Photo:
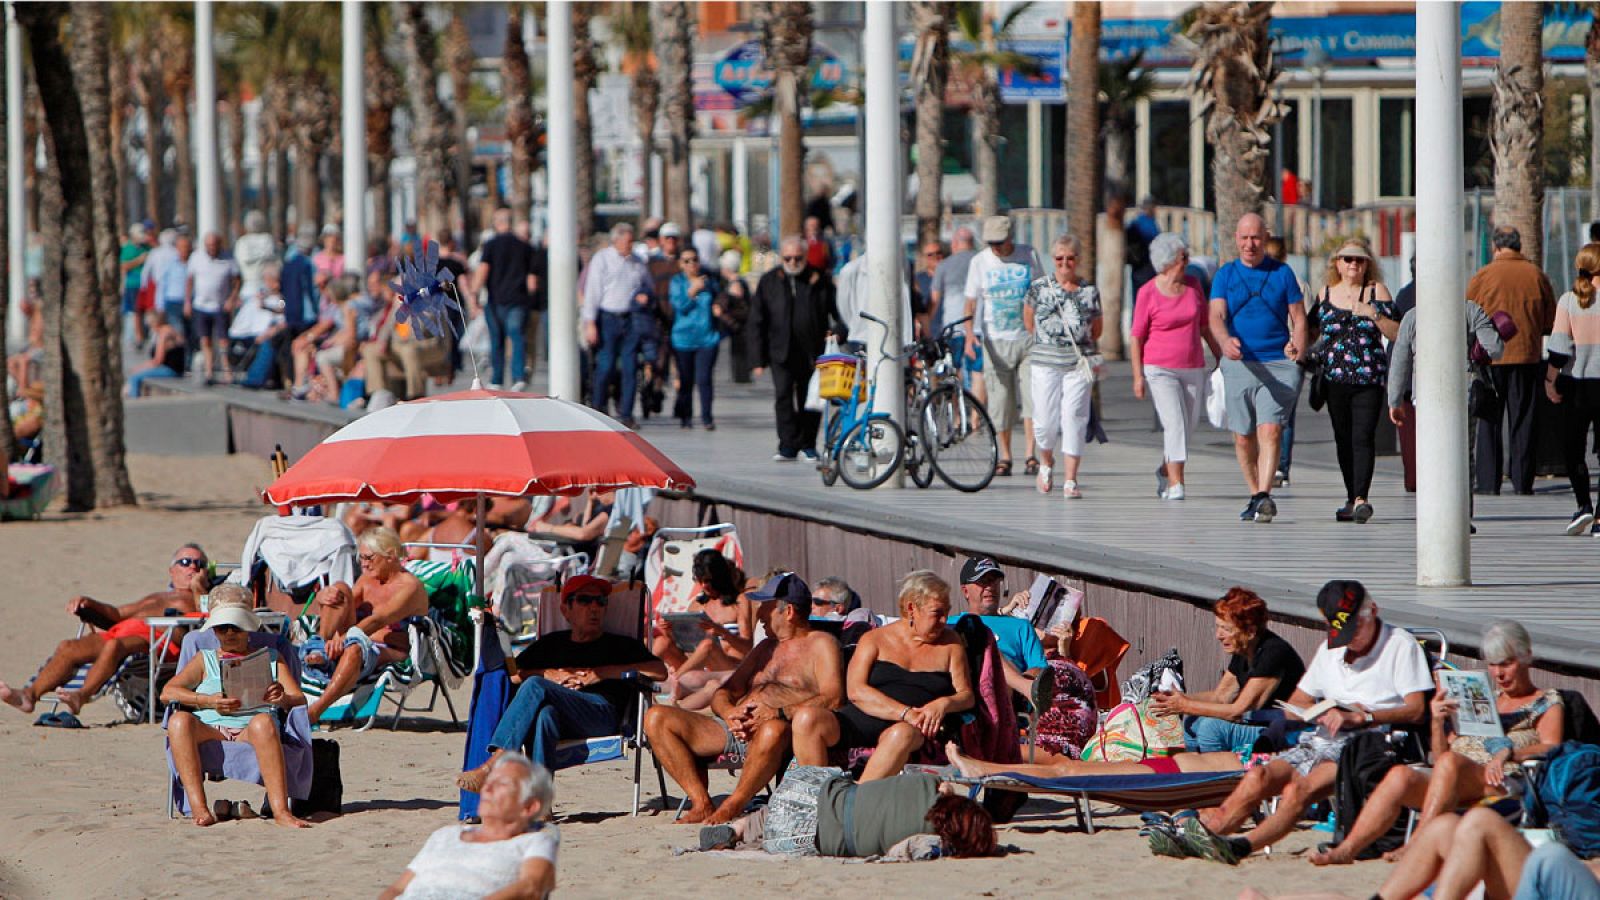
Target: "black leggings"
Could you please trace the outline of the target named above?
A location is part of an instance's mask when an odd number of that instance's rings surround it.
[[[1570,401],[1554,407],[1560,417],[1563,440],[1564,463],[1573,492],[1580,508],[1592,509],[1592,501],[1587,456],[1589,448],[1589,436],[1591,425],[1600,433],[1600,408],[1584,408],[1575,406]]]
[[[1327,406],[1336,442],[1337,454],[1349,501],[1368,498],[1375,465],[1375,433],[1379,418],[1386,406],[1384,385],[1350,385],[1329,381],[1327,385]]]

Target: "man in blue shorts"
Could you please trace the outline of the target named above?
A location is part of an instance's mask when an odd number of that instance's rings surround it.
[[[1240,218],[1235,235],[1238,258],[1220,268],[1211,286],[1210,327],[1225,356],[1221,364],[1224,377],[1228,426],[1234,433],[1236,455],[1252,498],[1240,515],[1241,521],[1271,522],[1278,509],[1271,495],[1283,428],[1298,396],[1301,374],[1298,363],[1307,341],[1306,320],[1300,287],[1291,268],[1265,255],[1266,227],[1260,215],[1249,213]]]
[[[953,625],[965,614],[977,614],[995,636],[997,649],[1002,657],[1007,685],[1024,697],[1030,696],[1033,679],[1049,666],[1040,640],[1029,620],[998,613],[1002,601],[1005,577],[1002,569],[994,559],[986,556],[975,556],[968,559],[962,567],[960,578],[962,593],[968,608],[963,612],[953,612],[948,622]]]

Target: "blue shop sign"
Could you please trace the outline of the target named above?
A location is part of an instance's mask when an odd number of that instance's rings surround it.
[[[766,63],[760,40],[751,40],[731,48],[714,65],[713,78],[720,87],[731,95],[740,106],[748,105],[761,98],[771,88],[773,71]],[[834,53],[821,44],[813,42],[810,59],[811,89],[815,91],[831,90],[843,83],[845,76],[845,65]]]
[[[1036,101],[1051,103],[1064,103],[1066,98],[1063,74],[1067,53],[1065,40],[1044,40],[1040,41],[1021,40],[1004,42],[1005,49],[1033,57],[1039,63],[1039,71],[1030,75],[1006,68],[999,73],[999,94],[1004,103],[1017,103]]]

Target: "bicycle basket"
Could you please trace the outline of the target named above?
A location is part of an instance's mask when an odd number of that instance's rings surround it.
[[[830,355],[819,357],[816,363],[819,397],[828,400],[843,400],[851,397],[856,388],[857,359],[853,356]]]

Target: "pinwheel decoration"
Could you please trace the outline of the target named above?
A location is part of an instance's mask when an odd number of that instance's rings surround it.
[[[438,244],[424,239],[421,245],[420,258],[416,253],[399,261],[399,280],[391,284],[401,298],[401,304],[395,315],[395,320],[400,323],[409,322],[419,337],[442,336],[447,332],[456,333],[448,311],[454,310],[458,316],[462,310],[456,295],[455,277],[452,272],[439,266]]]

